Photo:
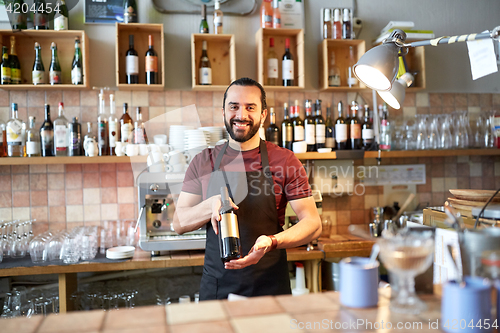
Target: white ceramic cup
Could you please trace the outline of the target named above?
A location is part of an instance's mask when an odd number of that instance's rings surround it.
[[[124,146],[127,145],[123,143],[118,141],[119,142],[116,142],[115,152],[116,156],[123,156],[125,154],[124,150]]]
[[[168,153],[169,157],[170,157],[168,163],[171,165],[182,164],[186,164],[186,157],[184,153],[180,151],[175,150]]]
[[[163,134],[157,134],[159,135],[154,135],[154,143],[158,145],[165,144],[167,143],[167,135]]]
[[[149,144],[149,153],[158,152],[162,153],[161,152],[161,150],[159,146],[160,145],[155,144]]]
[[[296,141],[298,142],[293,142],[292,147],[294,153],[306,153],[307,149],[307,145],[306,141]]]
[[[169,144],[159,144],[158,146],[162,153],[163,152],[165,154],[169,153],[170,151],[174,150],[173,147]]]
[[[126,148],[126,155],[129,156],[137,156],[139,153],[139,145],[135,144],[127,144]]]
[[[94,138],[86,138],[84,142],[84,148],[87,155],[91,157],[96,156],[98,148],[97,147],[97,143]]]
[[[163,154],[160,152],[152,152],[148,155],[147,160],[147,162],[148,166],[161,162],[163,162]]]
[[[166,164],[164,166],[165,172],[169,173],[174,172],[174,169],[172,165]]]
[[[148,145],[146,144],[140,144],[138,145],[139,147],[139,155],[144,156],[148,155]]]

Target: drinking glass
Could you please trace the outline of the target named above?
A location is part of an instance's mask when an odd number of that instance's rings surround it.
[[[78,240],[77,236],[74,234],[70,234],[65,238],[62,249],[63,261],[64,263],[68,264],[72,264],[77,263],[80,257],[79,247]]]
[[[416,149],[419,150],[423,150],[427,149],[427,139],[428,135],[427,128],[426,119],[425,115],[416,115],[417,121],[417,126],[416,145]]]
[[[438,149],[439,145],[439,140],[438,121],[438,117],[434,115],[435,116],[431,116],[425,117],[429,120],[425,122],[428,124],[427,128],[429,128],[426,144],[426,149]]]
[[[440,149],[452,149],[453,147],[453,139],[451,131],[451,117],[448,115],[443,115],[442,117],[441,130],[439,146]]]
[[[466,127],[465,126],[464,111],[458,111],[453,114],[454,119],[453,120],[455,123],[455,130],[454,134],[455,138],[455,142],[454,147],[459,149],[463,149],[468,147],[469,145],[469,138]]]
[[[47,247],[48,257],[49,261],[62,261],[63,257],[62,256],[62,252],[64,241],[66,237],[66,231],[62,231],[55,234],[50,238],[46,247]]]
[[[483,115],[479,115],[475,121],[474,124],[475,124],[474,135],[474,147],[477,148],[485,148],[485,142],[486,124],[486,120],[484,116]]]
[[[403,150],[414,150],[416,149],[415,128],[416,123],[412,120],[407,120],[404,126],[405,129],[404,132],[402,147]]]
[[[493,110],[494,111],[490,111],[486,112],[485,116],[485,120],[484,141],[484,147],[487,148],[495,148],[495,136],[494,125],[495,113],[497,113]]]

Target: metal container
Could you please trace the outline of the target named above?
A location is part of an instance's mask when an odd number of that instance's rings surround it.
[[[480,271],[481,263],[481,257],[484,251],[500,250],[500,228],[492,227],[487,228],[477,229],[467,229],[462,232],[459,232],[459,240],[463,273],[464,276],[477,276]]]

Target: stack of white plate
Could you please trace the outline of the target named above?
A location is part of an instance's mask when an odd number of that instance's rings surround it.
[[[191,126],[175,125],[171,125],[169,131],[169,142],[173,147],[175,150],[184,151],[185,149],[185,136],[184,132],[187,130],[191,130],[194,128]]]
[[[120,246],[116,247],[110,248],[106,250],[106,257],[109,259],[121,259],[132,258],[134,255],[135,251],[135,247],[133,246]]]
[[[202,127],[198,128],[201,129],[209,133],[210,134],[210,138],[208,144],[210,146],[215,146],[216,143],[223,138],[223,128],[221,127],[216,126],[212,126],[210,127]]]
[[[185,130],[184,133],[184,146],[186,150],[199,149],[203,149],[207,147],[208,146],[208,142],[210,142],[210,133],[205,131],[201,129],[195,129],[191,130]]]

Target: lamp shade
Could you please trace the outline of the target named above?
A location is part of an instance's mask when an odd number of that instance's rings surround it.
[[[408,87],[413,83],[414,77],[409,73],[405,73],[397,80],[392,84],[392,88],[388,91],[378,91],[378,93],[383,100],[390,106],[395,109],[400,109],[400,108],[404,101],[406,89]]]
[[[387,43],[375,47],[366,52],[354,66],[354,72],[358,79],[370,88],[379,91],[387,91],[391,89],[392,83],[396,77],[399,65],[398,58],[398,47],[393,43]]]

